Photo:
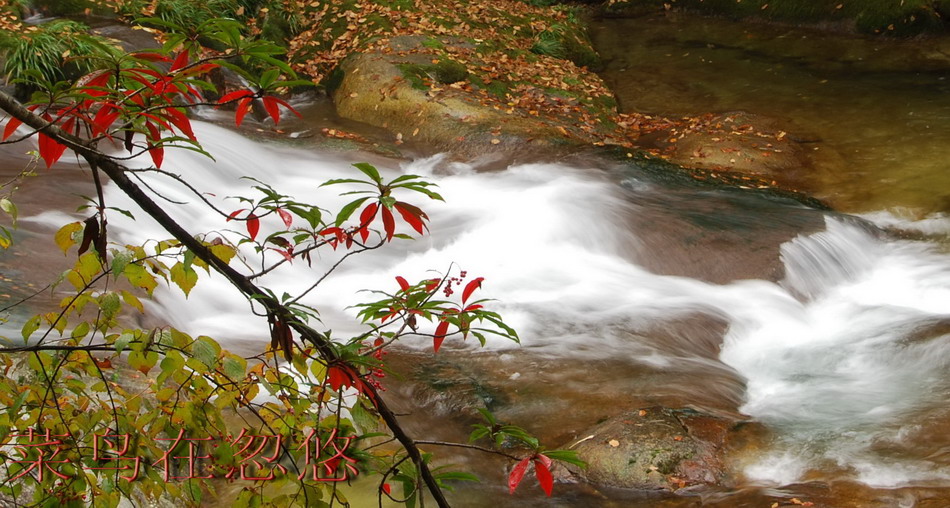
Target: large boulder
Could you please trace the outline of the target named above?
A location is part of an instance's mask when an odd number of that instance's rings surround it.
[[[456,67],[447,61],[440,66],[441,60],[433,59],[431,55],[371,52],[353,54],[342,63],[338,71],[338,83],[334,83],[333,98],[340,116],[391,130],[399,141],[422,141],[443,147],[457,145],[490,147],[515,141],[548,144],[563,137],[557,130],[537,121],[484,104],[480,103],[460,86],[455,89],[451,86],[459,81],[439,84],[438,95],[420,81],[429,77],[433,82],[453,80],[452,69]]]

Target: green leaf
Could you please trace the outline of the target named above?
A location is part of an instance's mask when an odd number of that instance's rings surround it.
[[[143,305],[139,299],[133,294],[126,290],[122,290],[120,293],[124,302],[129,305],[137,309],[140,313],[144,313],[144,309]]]
[[[351,202],[344,206],[338,214],[335,223],[337,227],[341,226],[355,211],[362,204],[370,198],[367,197],[365,198],[361,198]]]
[[[150,295],[157,286],[157,281],[146,269],[138,264],[133,263],[126,266],[124,272],[126,277],[132,285],[146,290],[146,292]]]
[[[0,198],[0,210],[5,212],[11,216],[14,222],[16,221],[18,214],[17,208],[13,202],[8,199],[9,198]]]
[[[548,451],[544,451],[544,455],[553,460],[572,464],[583,468],[587,468],[587,463],[579,458],[575,450],[552,450]]]
[[[199,336],[192,345],[192,354],[196,359],[209,368],[214,368],[218,362],[218,356],[221,350],[220,345],[215,341],[209,337],[205,336]]]
[[[65,254],[71,246],[73,246],[76,242],[73,235],[75,234],[83,229],[83,224],[80,222],[75,222],[66,225],[59,229],[54,236],[54,240],[56,244]]]
[[[222,244],[215,245],[211,245],[209,248],[212,253],[213,254],[227,264],[236,255],[236,251],[233,246]]]
[[[120,354],[127,348],[129,344],[135,337],[130,333],[123,333],[115,340],[114,345],[116,352]]]
[[[124,273],[125,268],[133,259],[133,254],[129,251],[121,251],[113,250],[113,257],[111,265],[111,269],[113,276],[117,279],[120,275]]]
[[[193,268],[185,266],[182,262],[178,262],[170,269],[170,274],[172,282],[179,286],[185,295],[187,297],[197,282],[198,278],[197,272]]]
[[[280,75],[280,71],[277,69],[270,69],[263,73],[260,79],[260,88],[265,90],[269,88]]]
[[[29,338],[40,326],[41,316],[37,315],[29,319],[24,325],[22,329],[22,336],[25,342],[28,342]]]
[[[222,369],[225,375],[231,379],[234,380],[240,379],[244,377],[246,373],[247,363],[245,359],[234,355],[229,355],[223,359]]]
[[[117,314],[121,307],[119,295],[114,292],[109,292],[102,295],[98,298],[100,308],[103,312],[106,319],[110,319]]]
[[[372,432],[378,429],[380,422],[379,418],[365,408],[362,402],[357,401],[357,402],[350,410],[351,417],[358,428],[364,433]]]
[[[88,252],[80,256],[74,269],[81,277],[83,281],[88,284],[100,273],[102,266],[95,252]]]
[[[372,185],[368,182],[362,180],[354,179],[330,179],[321,184],[320,187],[338,184],[345,183],[363,184]]]
[[[71,338],[75,339],[80,340],[86,336],[89,332],[90,327],[88,322],[84,321],[75,327],[74,327],[71,333]]]
[[[161,387],[166,379],[181,369],[185,364],[185,360],[178,351],[173,350],[169,350],[165,355],[160,364],[161,373],[159,375],[156,379],[156,386]]]
[[[363,162],[351,164],[372,179],[375,183],[380,184],[381,182],[381,177],[377,169],[373,165]]]

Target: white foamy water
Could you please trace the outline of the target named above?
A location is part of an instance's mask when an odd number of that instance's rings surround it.
[[[389,178],[401,172],[423,174],[438,184],[446,204],[413,198],[431,217],[431,235],[413,242],[399,241],[342,267],[308,296],[307,302],[320,308],[326,326],[340,336],[355,330],[350,306],[366,298],[359,289],[395,289],[396,274],[415,281],[456,264],[475,276],[485,276],[483,295],[498,299],[496,307],[521,334],[525,348],[575,361],[622,357],[661,369],[678,361],[653,344],[631,339],[627,331],[701,312],[729,322],[719,361],[723,369],[732,369],[747,382],[743,412],[770,425],[778,434],[777,444],[746,470],[751,480],[790,483],[822,464],[834,463],[868,484],[888,486],[949,478],[947,464],[880,456],[877,446],[908,440],[908,414],[948,403],[950,336],[917,333],[927,325],[950,318],[950,258],[925,243],[890,240],[854,219],[828,216],[825,231],[801,235],[780,247],[786,277],[782,281],[746,280],[720,286],[688,278],[653,274],[637,265],[630,254],[638,242],[626,219],[643,211],[630,203],[615,183],[602,174],[551,163],[519,165],[500,172],[475,172],[465,164],[448,164],[437,157],[400,165],[387,160],[378,164]],[[218,164],[186,151],[168,151],[165,167],[181,174],[228,212],[243,207],[225,195],[253,195],[245,175],[270,182],[279,190],[331,210],[345,202],[334,194],[347,188],[317,188],[325,179],[353,176],[348,153],[340,157],[250,141],[222,128],[198,123],[197,132]],[[248,304],[224,282],[204,275],[187,302],[176,290],[158,290],[154,311],[185,331],[212,335],[222,340],[260,340],[261,349],[269,342],[265,321],[248,313]],[[172,214],[193,231],[228,235],[227,228],[241,228],[196,204],[196,198],[170,179],[145,174],[150,186],[167,197],[194,205]],[[299,261],[290,269],[269,274],[263,282],[277,294],[301,292],[315,282],[340,254],[329,252],[315,258],[312,269]],[[113,239],[132,243],[138,239],[167,237],[141,217],[134,224],[115,213],[110,217]],[[117,189],[108,190],[110,205],[123,206]],[[497,349],[520,347],[501,339],[488,345]],[[261,237],[279,221],[274,217],[264,221]],[[430,348],[431,341],[419,339],[409,347]],[[664,192],[648,185],[636,192]]]

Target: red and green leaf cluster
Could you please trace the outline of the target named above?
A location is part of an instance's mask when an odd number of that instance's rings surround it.
[[[238,127],[255,99],[260,99],[266,111],[276,124],[280,119],[280,109],[284,108],[300,116],[285,100],[266,94],[268,90],[299,82],[277,80],[284,70],[292,75],[291,69],[282,63],[280,69],[269,69],[258,82],[257,90],[243,89],[224,94],[218,101],[206,103],[205,93],[217,93],[217,89],[206,77],[223,66],[234,68],[220,55],[192,60],[192,53],[185,47],[174,53],[166,46],[167,51],[143,51],[120,56],[104,63],[103,68],[84,76],[73,86],[66,88],[48,85],[45,92],[38,92],[29,108],[47,122],[86,142],[104,139],[120,142],[129,153],[136,155],[147,152],[156,168],[163,166],[165,146],[180,146],[204,153],[198,143],[186,110],[199,104],[225,105],[237,101],[235,121]],[[39,154],[49,168],[63,156],[68,147],[49,136],[44,126],[37,129]],[[2,140],[6,142],[23,123],[12,117],[4,126]],[[137,135],[144,136],[144,144],[135,140]],[[268,54],[260,57],[273,60]]]
[[[451,335],[460,334],[464,340],[470,334],[476,337],[483,346],[487,342],[486,334],[497,335],[518,342],[517,333],[503,322],[499,314],[485,309],[482,304],[489,300],[483,299],[469,303],[468,300],[474,291],[480,287],[484,278],[480,277],[473,279],[466,284],[460,303],[435,298],[440,292],[447,297],[452,294],[451,285],[461,285],[464,277],[444,277],[440,279],[426,279],[414,284],[409,284],[405,278],[399,276],[395,278],[400,287],[394,294],[376,292],[387,297],[376,302],[358,305],[360,318],[365,322],[380,321],[379,329],[394,323],[402,323],[404,327],[410,328],[413,334],[432,337],[434,351],[438,352],[446,338]],[[418,318],[437,323],[433,334],[418,332]],[[488,328],[482,324],[494,325]]]

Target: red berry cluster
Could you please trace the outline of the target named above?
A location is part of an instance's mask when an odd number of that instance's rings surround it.
[[[385,388],[381,385],[380,380],[386,376],[385,372],[382,368],[370,369],[363,381],[380,391],[385,391]],[[384,356],[389,353],[380,347],[385,343],[385,341],[381,336],[374,341],[373,348],[376,348],[372,353],[373,357],[382,363]]]
[[[450,297],[454,292],[452,288],[453,284],[457,286],[461,285],[463,281],[467,276],[467,271],[462,270],[459,277],[451,277],[447,279],[445,287],[443,288],[443,292],[446,297]]]

